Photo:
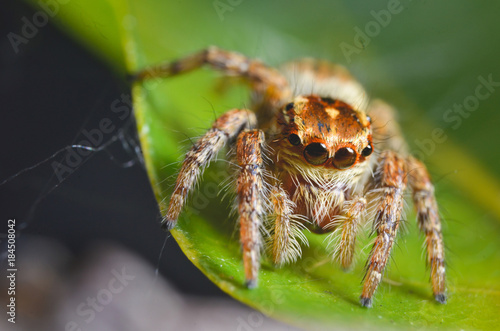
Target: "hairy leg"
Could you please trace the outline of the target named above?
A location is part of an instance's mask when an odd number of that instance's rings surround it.
[[[371,307],[372,303],[372,298],[380,282],[390,254],[397,232],[400,222],[403,207],[404,197],[404,192],[406,185],[406,165],[405,160],[392,151],[384,151],[379,158],[379,163],[374,180],[375,188],[373,192],[379,193],[381,197],[376,214],[375,223],[375,228],[377,235],[376,239],[371,251],[370,257],[367,263],[363,289],[360,299],[361,304],[366,307]]]
[[[250,59],[238,53],[223,50],[213,46],[206,49],[175,61],[162,64],[145,69],[135,74],[133,78],[138,81],[158,77],[168,77],[188,72],[198,68],[204,65],[208,65],[214,69],[219,70],[229,76],[237,76],[245,78],[251,85],[254,90],[259,92],[267,100],[277,104],[281,101],[290,97],[291,93],[286,79],[277,70],[267,66],[256,60]]]
[[[227,112],[217,119],[210,130],[201,137],[187,153],[177,178],[175,188],[170,200],[167,212],[162,222],[162,227],[169,229],[173,228],[186,201],[187,196],[199,179],[204,169],[223,147],[229,141],[235,138],[243,129],[255,126],[256,122],[255,116],[251,111],[235,109]]]
[[[424,233],[426,238],[427,262],[431,269],[431,279],[433,291],[436,300],[441,303],[446,303],[445,273],[444,254],[444,246],[438,209],[436,200],[434,194],[434,187],[424,164],[412,157],[408,157],[409,184],[413,192],[413,199],[417,214],[419,228]]]
[[[264,141],[264,135],[262,131],[258,130],[245,130],[238,135],[237,146],[237,159],[240,170],[237,183],[238,202],[238,206],[240,225],[240,239],[242,246],[246,285],[249,289],[255,287],[257,284],[258,271],[260,267],[260,255],[262,247],[262,241],[260,230],[265,212],[264,199],[264,182],[263,175],[264,167],[262,155],[262,145]]]

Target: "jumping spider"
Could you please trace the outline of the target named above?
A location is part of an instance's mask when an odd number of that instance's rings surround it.
[[[430,177],[424,165],[409,154],[390,106],[379,100],[368,103],[365,92],[344,67],[310,59],[305,59],[287,64],[280,71],[236,53],[212,47],[178,60],[141,71],[134,77],[139,81],[155,77],[175,76],[207,65],[229,76],[237,76],[248,82],[252,92],[251,109],[233,109],[223,114],[186,154],[162,225],[168,230],[174,227],[188,195],[199,179],[204,169],[226,144],[235,145],[238,169],[237,180],[238,211],[246,286],[251,288],[257,285],[261,251],[266,244],[275,264],[280,265],[294,261],[301,256],[301,244],[308,243],[302,232],[305,227],[316,233],[331,232],[330,237],[337,242],[332,249],[332,256],[346,269],[352,264],[357,233],[362,223],[371,222],[376,236],[368,261],[360,301],[362,306],[371,307],[373,296],[380,282],[396,236],[402,215],[406,185],[411,188],[419,226],[425,235],[427,261],[430,267],[433,293],[437,302],[446,303],[445,283],[444,247],[438,210]],[[267,241],[263,240],[261,228],[267,225],[269,237]]]

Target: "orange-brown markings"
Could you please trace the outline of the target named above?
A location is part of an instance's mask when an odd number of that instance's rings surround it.
[[[433,290],[436,300],[442,303],[446,302],[445,287],[445,279],[444,246],[438,209],[436,200],[434,194],[434,188],[425,166],[420,161],[410,156],[408,160],[409,176],[409,182],[413,192],[413,198],[416,211],[417,211],[418,223],[420,230],[424,233],[426,238],[427,262],[431,269],[431,279]]]
[[[314,95],[308,96],[300,96],[296,98],[293,103],[293,107],[285,107],[277,119],[277,123],[281,130],[283,138],[283,143],[279,150],[284,150],[291,154],[301,158],[305,147],[312,143],[322,143],[327,147],[329,154],[329,160],[325,163],[317,166],[328,168],[335,168],[332,158],[339,149],[347,147],[353,149],[356,153],[356,160],[349,168],[366,159],[361,153],[364,148],[371,143],[370,123],[365,113],[354,109],[349,105],[341,101],[328,98],[324,98]],[[286,139],[292,134],[297,134],[301,139],[302,144],[295,146],[291,146]]]
[[[240,217],[240,239],[243,250],[243,257],[246,285],[250,288],[255,287],[257,283],[257,277],[260,264],[260,252],[262,245],[262,240],[259,230],[261,226],[264,213],[263,190],[264,187],[262,170],[263,172],[262,146],[264,139],[264,135],[262,131],[258,130],[251,130],[249,131],[244,131],[238,136],[237,145],[237,162],[240,168],[237,184],[237,188],[239,204],[238,209]]]
[[[381,192],[382,198],[378,207],[375,222],[375,227],[377,234],[366,268],[365,280],[361,297],[361,303],[363,306],[370,307],[372,303],[372,298],[380,282],[397,233],[400,222],[404,198],[403,194],[406,186],[406,165],[405,160],[392,151],[384,151],[379,158],[379,165],[377,171],[376,186]]]

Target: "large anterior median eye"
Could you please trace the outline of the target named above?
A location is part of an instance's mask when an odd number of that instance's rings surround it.
[[[304,152],[304,156],[308,162],[314,165],[319,165],[325,163],[328,158],[328,153],[327,149],[325,145],[321,143],[311,143],[305,148]]]
[[[349,168],[356,162],[357,156],[356,152],[351,148],[349,147],[344,147],[336,151],[333,161],[334,166],[338,169],[345,169]]]

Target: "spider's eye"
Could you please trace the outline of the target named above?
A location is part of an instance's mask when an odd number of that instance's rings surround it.
[[[365,157],[367,157],[372,154],[373,150],[372,146],[370,145],[369,145],[362,150],[362,155]]]
[[[311,143],[305,148],[304,152],[304,156],[308,162],[314,165],[319,165],[325,163],[328,158],[328,153],[327,149],[325,145],[321,143]]]
[[[345,147],[340,149],[335,153],[335,155],[333,161],[334,166],[339,169],[345,169],[349,168],[356,162],[357,156],[356,152],[353,149],[349,147]]]
[[[294,108],[294,103],[292,102],[290,103],[288,103],[285,107],[286,110],[288,111]]]
[[[296,146],[300,144],[301,142],[301,141],[300,137],[296,134],[291,134],[288,138],[289,142],[293,145]]]

